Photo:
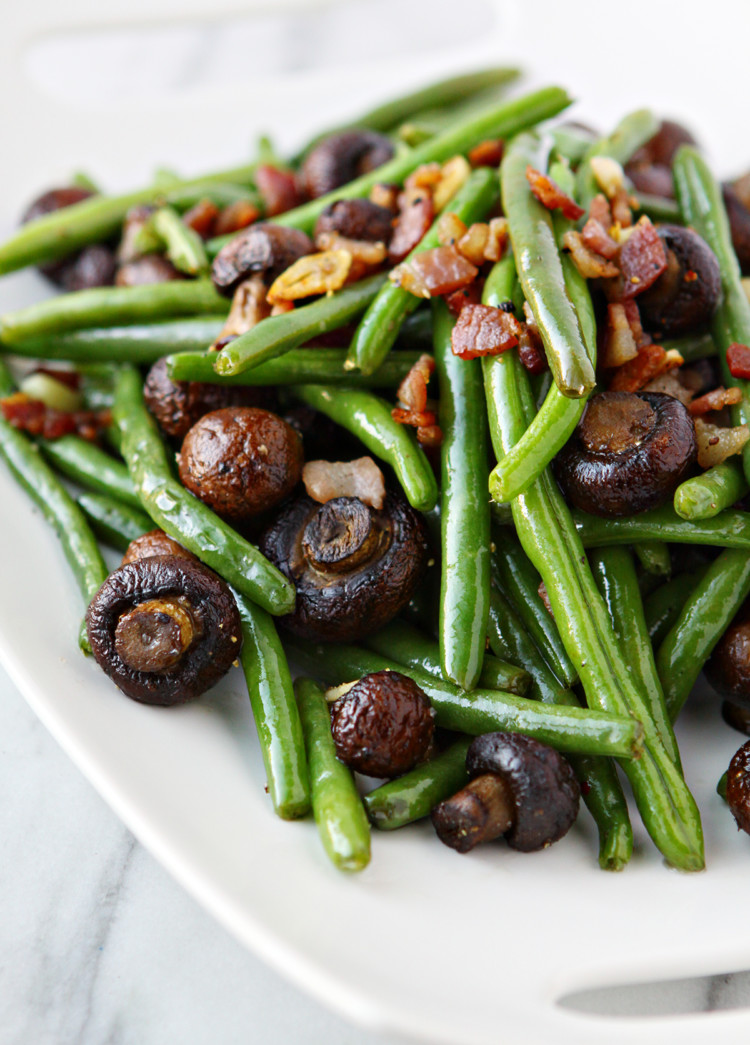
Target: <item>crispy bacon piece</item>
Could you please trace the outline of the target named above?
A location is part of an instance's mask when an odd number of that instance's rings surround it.
[[[730,456],[741,452],[750,437],[750,429],[744,424],[731,427],[721,427],[708,423],[701,417],[695,417],[695,428],[698,451],[698,463],[700,467],[707,469],[720,464]]]
[[[644,332],[637,303],[633,299],[629,299],[622,302],[629,325],[637,346],[639,349],[646,344],[650,344],[652,340],[650,336]]]
[[[264,202],[266,215],[270,217],[280,214],[295,207],[300,201],[300,199],[294,174],[271,165],[265,164],[257,168],[255,176],[256,184]]]
[[[614,222],[618,224],[622,229],[629,228],[632,224],[631,200],[625,188],[620,186],[611,199],[611,209]]]
[[[529,165],[526,169],[526,177],[529,183],[532,193],[539,202],[549,210],[559,209],[565,217],[571,220],[578,220],[586,212],[547,175],[535,169]]]
[[[383,263],[387,256],[387,249],[385,243],[351,239],[336,232],[320,232],[316,238],[316,245],[321,251],[340,250],[348,251],[352,258],[352,264],[347,279],[348,283],[357,282]]]
[[[302,480],[309,497],[321,504],[339,497],[355,497],[378,510],[382,509],[386,493],[383,473],[371,457],[367,456],[348,462],[332,462],[321,460],[307,462],[303,467]]]
[[[437,417],[435,412],[431,410],[426,410],[422,411],[397,407],[391,410],[392,418],[399,423],[417,427],[425,427],[434,425],[437,421]]]
[[[396,285],[416,296],[428,298],[448,294],[472,282],[478,274],[478,269],[461,255],[454,246],[443,246],[420,252],[391,271],[389,277]]]
[[[571,257],[577,269],[585,279],[604,278],[611,278],[619,275],[619,269],[610,261],[600,255],[595,253],[584,244],[580,233],[569,229],[563,236],[563,246],[570,251]]]
[[[109,410],[97,411],[63,411],[49,407],[42,400],[33,399],[22,392],[18,392],[0,401],[0,409],[5,420],[14,427],[31,435],[53,440],[68,434],[76,434],[90,441],[96,441],[101,431],[111,423],[111,414]]]
[[[434,207],[432,197],[426,190],[414,187],[405,190],[399,197],[399,212],[394,224],[394,230],[389,247],[389,260],[393,265],[403,260],[420,241],[431,225],[434,215]]]
[[[431,376],[435,369],[435,361],[433,357],[427,354],[422,354],[419,359],[415,362],[401,383],[397,391],[397,398],[402,407],[420,412],[425,411],[427,404],[427,387]]]
[[[519,335],[518,348],[519,359],[526,370],[534,376],[545,372],[549,366],[540,336],[536,327],[527,323],[521,325],[521,331]]]
[[[450,201],[459,189],[465,184],[471,173],[471,168],[467,160],[461,155],[457,155],[442,165],[441,178],[433,190],[433,201],[436,213],[442,210]]]
[[[407,192],[412,189],[421,190],[427,190],[431,195],[436,185],[440,182],[442,175],[442,165],[436,161],[424,164],[415,169],[407,178],[404,183],[404,187]]]
[[[603,193],[598,193],[592,201],[589,211],[589,217],[593,220],[599,222],[608,233],[612,227],[613,220],[609,201]]]
[[[398,210],[398,197],[401,191],[398,185],[385,183],[376,183],[371,190],[369,196],[370,201],[394,213]]]
[[[214,236],[226,235],[247,227],[255,222],[260,216],[260,210],[250,202],[246,200],[237,200],[224,207],[217,217],[214,229]]]
[[[623,278],[622,298],[626,299],[634,297],[648,289],[667,268],[667,256],[662,242],[655,228],[648,217],[643,215],[621,249],[619,263]]]
[[[610,261],[618,252],[620,247],[609,234],[607,228],[597,219],[590,217],[585,224],[581,232],[581,238],[584,245],[590,250]]]
[[[267,298],[268,302],[274,305],[282,301],[292,301],[315,295],[333,293],[346,283],[352,263],[352,255],[346,250],[329,250],[323,252],[306,255],[300,258],[277,277],[268,291]]]
[[[504,149],[504,143],[502,139],[489,139],[481,142],[470,150],[468,154],[468,158],[470,165],[474,168],[483,166],[490,167],[498,167],[503,157]]]
[[[513,315],[498,308],[481,304],[466,304],[462,310],[452,332],[452,352],[463,359],[471,359],[481,356],[500,354],[518,344],[522,329],[520,324]]]
[[[750,346],[735,342],[728,346],[726,358],[728,369],[733,377],[738,378],[750,378]]]
[[[467,228],[464,222],[453,212],[447,211],[439,217],[437,228],[438,240],[441,245],[454,245],[467,233]]]
[[[439,425],[435,424],[427,426],[418,426],[416,432],[417,441],[424,449],[435,449],[441,446],[443,439],[443,434]]]
[[[478,279],[468,285],[445,296],[444,299],[449,309],[454,317],[458,317],[463,307],[469,304],[477,304],[481,302],[481,295],[484,280]]]
[[[481,266],[485,260],[485,253],[489,239],[489,225],[482,222],[476,222],[469,227],[466,232],[457,242],[456,247],[460,254],[477,267]]]
[[[184,223],[195,231],[204,239],[209,238],[213,233],[214,226],[220,210],[210,199],[206,198],[200,200],[184,214],[182,219]]]
[[[666,351],[661,345],[650,344],[642,347],[638,352],[637,356],[616,370],[609,386],[610,391],[638,392],[655,377],[681,365],[684,361],[680,354],[674,350]]]
[[[607,321],[600,363],[603,368],[607,369],[621,366],[638,355],[638,347],[629,322],[625,307],[620,303],[610,303],[607,307]]]
[[[267,289],[261,274],[255,274],[238,285],[234,293],[230,310],[224,325],[211,349],[217,351],[232,339],[248,331],[273,312],[267,300]],[[293,307],[290,301],[289,307]]]
[[[485,260],[494,262],[500,260],[504,253],[509,238],[507,217],[493,217],[489,223],[489,232],[484,254]]]
[[[708,412],[721,410],[726,406],[734,405],[742,401],[742,391],[736,387],[727,388],[719,387],[708,392],[694,400],[689,406],[690,413],[694,416],[701,416]]]

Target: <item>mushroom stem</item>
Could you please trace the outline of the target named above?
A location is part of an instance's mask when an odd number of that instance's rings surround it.
[[[432,820],[439,838],[445,844],[461,853],[468,852],[481,842],[493,840],[503,835],[512,827],[515,820],[515,808],[510,788],[501,776],[494,773],[486,773],[475,778],[463,789],[437,806],[432,812]]]
[[[312,567],[324,573],[335,573],[348,572],[370,560],[380,548],[380,533],[375,525],[369,507],[357,498],[341,497],[330,500],[322,505],[307,524],[302,539],[302,545],[305,556]]]
[[[162,672],[174,667],[193,642],[196,630],[193,617],[189,610],[179,599],[152,599],[136,606],[120,617],[115,634],[115,648],[121,660],[132,670],[148,672]]]

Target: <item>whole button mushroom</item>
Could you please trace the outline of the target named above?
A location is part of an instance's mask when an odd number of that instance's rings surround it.
[[[145,533],[131,541],[124,555],[121,565],[125,565],[151,556],[166,555],[179,557],[197,562],[198,558],[159,528]]]
[[[434,731],[434,712],[425,694],[412,679],[398,672],[380,671],[363,677],[331,706],[332,732],[338,758],[352,769],[367,775],[383,778],[392,778],[403,774],[425,759],[431,747]]]
[[[305,495],[287,505],[261,539],[260,550],[296,585],[295,613],[279,618],[279,622],[299,636],[317,641],[353,642],[365,637],[391,621],[410,600],[427,567],[428,545],[426,526],[420,514],[414,511],[399,493],[387,492],[382,509],[378,510],[353,497],[337,497],[321,505]]]
[[[39,271],[55,284],[68,292],[112,284],[115,275],[116,261],[113,250],[105,244],[90,244],[59,259],[39,266]],[[34,200],[24,213],[21,220],[23,224],[90,198],[94,195],[93,191],[76,186],[51,189]]]
[[[665,120],[661,124],[658,132],[637,151],[626,165],[625,170],[637,190],[644,193],[670,198],[674,196],[672,172],[672,163],[678,148],[683,144],[696,145],[695,140],[690,132],[683,126],[675,121]]]
[[[230,298],[239,284],[254,274],[262,275],[266,284],[270,285],[273,280],[301,257],[313,252],[315,248],[309,237],[302,231],[268,223],[257,223],[244,230],[236,236],[219,251],[212,264],[212,279],[217,290]]]
[[[727,772],[726,789],[726,799],[739,829],[750,834],[750,740],[736,751],[731,761]]]
[[[461,791],[438,805],[433,811],[432,820],[441,841],[462,853],[468,852],[481,842],[490,841],[504,835],[512,848],[525,852],[540,850],[561,839],[576,820],[580,796],[580,789],[570,764],[555,750],[529,737],[519,734],[498,732],[476,737],[467,751],[466,768],[472,780]]]
[[[322,233],[337,233],[341,236],[352,240],[388,243],[391,237],[393,216],[389,210],[366,199],[338,200],[326,207],[317,220],[315,227],[315,239]]]
[[[557,475],[566,495],[575,506],[589,513],[605,517],[624,516],[647,511],[669,501],[678,485],[687,475],[698,454],[694,423],[686,407],[676,399],[663,393],[605,392],[593,397],[572,436],[556,459]]]
[[[303,462],[302,444],[298,434],[281,418],[267,410],[251,407],[227,407],[204,415],[186,434],[178,459],[179,477],[185,487],[225,519],[241,523],[278,504],[290,494],[300,479]]]
[[[91,602],[86,615],[88,637],[94,657],[103,670],[128,697],[146,704],[169,706],[193,700],[215,684],[228,670],[237,657],[241,646],[241,624],[235,600],[226,584],[208,568],[181,556],[158,555],[139,559],[122,566],[108,577]]]
[[[682,336],[706,327],[719,303],[721,292],[721,280],[718,262],[711,249],[700,236],[691,229],[668,224],[657,225],[657,232],[664,246],[667,258],[667,268],[649,288],[637,298],[643,326],[648,330],[669,338]]]
[[[387,137],[366,129],[353,129],[328,136],[308,153],[302,165],[301,178],[303,186],[309,197],[315,198],[325,195],[382,165],[394,156],[394,146]]]
[[[707,678],[720,697],[746,711],[750,708],[750,603],[745,603],[729,625],[714,649],[704,669]]]
[[[723,198],[729,222],[733,245],[743,275],[750,273],[750,211],[744,201],[730,184],[723,185]]]

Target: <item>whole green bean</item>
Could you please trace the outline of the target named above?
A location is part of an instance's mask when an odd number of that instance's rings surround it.
[[[654,648],[659,646],[679,616],[686,601],[705,571],[701,570],[682,573],[662,584],[644,598],[644,613],[649,636]]]
[[[370,304],[360,321],[351,343],[347,360],[348,367],[370,373],[377,369],[387,356],[397,337],[402,324],[407,315],[416,310],[422,299],[389,280],[381,288]],[[443,210],[453,212],[467,226],[484,218],[498,197],[497,173],[487,168],[479,168],[472,173],[465,184]],[[407,265],[418,255],[439,246],[439,216],[402,264]]]
[[[599,518],[577,510],[571,512],[577,531],[585,547],[590,548],[619,544],[631,544],[645,540],[661,540],[669,542],[750,549],[750,513],[728,508],[715,518],[689,521],[680,518],[670,505],[634,516],[612,519]]]
[[[77,502],[98,537],[105,543],[124,552],[132,541],[153,529],[154,525],[150,517],[141,510],[104,493],[83,493],[77,498]]]
[[[593,144],[586,153],[577,173],[577,197],[581,206],[588,210],[594,197],[599,191],[598,185],[591,169],[590,160],[598,156],[608,156],[624,165],[640,147],[659,131],[659,121],[650,110],[636,110],[625,116],[610,135],[600,139]]]
[[[391,780],[365,795],[363,801],[370,823],[382,830],[393,830],[428,816],[435,806],[461,789],[470,780],[465,767],[466,754],[471,740],[459,739],[439,755],[395,780]]]
[[[729,223],[723,201],[721,187],[713,176],[705,161],[694,148],[682,145],[675,156],[673,172],[676,195],[686,224],[693,228],[706,242],[717,258],[721,274],[722,296],[711,323],[711,332],[718,351],[719,364],[725,386],[737,386],[742,392],[742,401],[730,408],[733,424],[750,424],[750,382],[732,376],[727,365],[726,352],[732,342],[750,346],[750,303],[743,286],[738,261],[733,247]],[[746,478],[750,479],[750,443],[746,443],[742,453],[743,466]]]
[[[691,521],[709,519],[714,517],[740,500],[750,492],[750,485],[746,479],[740,458],[735,456],[680,484],[674,492],[674,510],[680,517]]]
[[[393,420],[390,407],[386,402],[367,391],[347,388],[330,388],[313,384],[290,387],[294,397],[322,413],[358,437],[375,456],[387,462],[393,468],[409,502],[416,510],[427,512],[437,504],[438,493],[436,480],[428,461],[407,427]]]
[[[329,709],[323,692],[311,679],[299,678],[294,685],[302,726],[309,767],[311,800],[314,816],[324,848],[336,867],[346,871],[358,871],[366,867],[370,859],[370,831],[367,818],[350,770],[337,759],[331,730]]]
[[[484,658],[490,591],[490,515],[487,482],[486,408],[484,404],[481,366],[478,360],[462,360],[454,354],[450,345],[454,321],[444,301],[434,303],[434,338],[436,366],[439,382],[439,421],[443,436],[441,447],[441,582],[439,632],[440,660],[444,677],[465,689],[472,689],[478,682]]]
[[[524,295],[532,311],[544,344],[545,351],[556,385],[563,395],[575,398],[586,396],[594,387],[596,378],[583,336],[579,320],[568,293],[550,212],[533,196],[526,174],[528,166],[543,169],[544,159],[538,138],[532,134],[521,134],[507,147],[501,166],[503,208],[508,220],[509,234]]]
[[[343,288],[331,297],[322,297],[309,304],[280,315],[268,317],[245,334],[241,334],[214,356],[214,368],[221,377],[234,375],[296,348],[315,337],[341,327],[360,314],[375,296],[387,278],[383,275],[375,275]]]
[[[443,677],[438,646],[424,632],[402,620],[398,620],[365,639],[363,644],[368,648],[408,667],[415,667],[438,677]],[[523,668],[496,657],[486,654],[478,684],[483,689],[501,690],[525,696],[531,680],[529,673]]]
[[[135,368],[124,366],[117,377],[113,415],[122,435],[122,449],[134,486],[144,508],[158,526],[218,573],[242,594],[272,614],[289,613],[294,607],[294,586],[257,549],[233,530],[173,477],[169,457],[153,420],[144,405],[140,378]]]
[[[14,348],[24,340],[86,328],[128,323],[135,323],[172,316],[218,313],[228,308],[229,303],[216,292],[211,281],[207,280],[181,280],[131,287],[100,287],[62,294],[16,311],[5,313],[0,319],[0,340],[6,348]]]
[[[671,573],[671,558],[668,545],[662,541],[654,540],[635,542],[633,549],[643,570],[647,573],[657,576],[663,576],[668,577]]]
[[[140,501],[135,491],[127,468],[122,461],[116,459],[93,443],[75,435],[67,435],[55,440],[45,440],[41,443],[44,454],[54,467],[68,478],[88,489],[112,496],[134,507],[140,507]]]
[[[302,727],[287,661],[272,618],[262,609],[239,594],[234,593],[241,618],[243,641],[239,657],[246,681],[266,774],[268,791],[277,814],[284,819],[294,819],[305,815],[310,809],[310,785]]]
[[[190,276],[206,276],[210,274],[210,264],[202,239],[194,229],[184,223],[175,209],[170,206],[164,206],[157,209],[148,221],[164,245],[167,257],[178,271]]]
[[[656,657],[656,665],[663,685],[668,711],[672,721],[676,719],[702,668],[736,612],[750,593],[750,558],[745,551],[727,549],[720,554],[708,568],[687,599],[678,618],[660,645]]]
[[[373,652],[342,644],[317,644],[294,637],[286,637],[285,644],[294,663],[328,684],[336,685],[351,681],[369,673],[385,670],[397,671],[410,676],[426,694],[436,712],[435,723],[439,727],[475,735],[495,730],[509,730],[529,735],[560,750],[622,757],[626,761],[639,756],[642,738],[640,723],[633,718],[577,707],[546,705],[501,691],[475,690],[466,692],[446,681],[413,667],[408,668]]]
[[[411,351],[392,352],[380,368],[370,375],[345,369],[346,350],[333,348],[291,349],[281,357],[266,362],[230,377],[220,377],[213,367],[215,352],[181,352],[167,357],[168,372],[173,381],[196,381],[232,385],[269,386],[312,383],[321,384],[343,384],[349,387],[376,388],[394,387],[399,385],[422,353]]]

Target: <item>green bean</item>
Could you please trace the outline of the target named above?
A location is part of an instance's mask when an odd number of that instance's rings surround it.
[[[243,642],[240,652],[240,661],[246,681],[267,778],[267,786],[276,814],[285,819],[294,819],[305,815],[310,809],[310,786],[302,727],[287,661],[272,618],[262,609],[235,592],[242,625]]]
[[[58,471],[62,472],[66,477],[91,490],[113,496],[126,503],[136,507],[140,507],[140,501],[135,491],[126,466],[94,444],[75,435],[67,435],[58,439],[42,441],[41,445],[44,453]]]
[[[612,519],[599,518],[577,510],[572,511],[572,515],[579,535],[585,547],[590,548],[652,540],[735,548],[750,549],[750,513],[728,508],[715,518],[691,521],[682,520],[669,505],[634,516]]]
[[[202,239],[194,229],[184,223],[175,209],[169,206],[164,206],[157,209],[146,223],[151,227],[164,245],[167,256],[177,270],[190,276],[207,276],[210,272],[210,265]]]
[[[401,122],[390,131],[393,138],[411,147],[415,147],[434,137],[459,120],[467,120],[492,104],[497,104],[499,100],[499,87],[504,89],[507,80],[500,84],[495,84],[467,95],[449,106],[429,106],[416,111],[406,120]]]
[[[175,316],[220,312],[228,307],[228,301],[216,292],[210,280],[175,280],[169,282],[131,287],[100,287],[62,294],[25,308],[4,314],[0,319],[0,339],[4,346],[12,348],[26,340],[85,328],[132,323]]]
[[[427,634],[399,619],[365,639],[363,644],[368,648],[408,667],[415,667],[439,678],[443,677],[438,647]],[[519,695],[525,695],[531,681],[529,673],[523,668],[488,654],[485,658],[478,684],[483,689],[501,690]]]
[[[687,599],[678,618],[657,650],[656,663],[663,686],[669,714],[674,722],[688,696],[703,666],[739,608],[750,593],[750,558],[745,551],[727,549],[720,554],[708,568]]]
[[[79,507],[42,457],[37,446],[7,421],[0,417],[0,454],[12,475],[37,506],[58,535],[66,559],[87,606],[106,578],[108,572],[91,529]],[[13,393],[13,384],[11,376],[4,363],[0,360],[0,395],[4,396]],[[78,637],[84,651],[89,652],[87,639],[83,631]]]
[[[168,202],[176,196],[193,188],[228,182],[246,183],[252,179],[256,165],[252,164],[197,178],[183,180],[172,186],[167,194],[160,186],[153,186],[117,197],[96,196],[39,218],[26,224],[0,246],[0,273],[7,273],[20,268],[61,257],[87,244],[104,240],[118,232],[129,209],[133,206],[158,202],[163,198]]]
[[[383,285],[361,319],[350,345],[347,366],[370,373],[378,368],[387,356],[397,337],[402,324],[407,315],[416,310],[422,299],[390,281]],[[484,218],[498,197],[497,173],[487,168],[479,168],[472,173],[465,184],[440,213],[451,211],[467,226]],[[439,246],[439,216],[402,264],[407,265],[418,255]]]
[[[324,694],[318,685],[310,679],[297,679],[294,685],[303,730],[309,768],[312,808],[324,848],[335,866],[343,871],[361,871],[370,861],[370,831],[367,818],[350,770],[337,759],[331,731],[329,711]]]
[[[728,769],[722,775],[717,783],[716,790],[717,794],[726,802],[728,777]]]
[[[704,239],[715,255],[719,264],[722,286],[722,297],[711,322],[711,332],[718,351],[719,364],[725,386],[737,386],[742,392],[742,401],[730,409],[733,424],[750,424],[750,381],[731,376],[726,357],[730,343],[750,344],[750,303],[743,286],[738,261],[733,247],[730,228],[722,197],[722,190],[703,159],[695,149],[682,145],[675,156],[673,172],[676,193],[685,223],[691,227]],[[750,480],[750,443],[746,443],[742,453],[743,465],[746,477]]]
[[[560,124],[550,129],[549,133],[554,153],[562,157],[573,166],[578,166],[596,139],[594,134],[582,127],[572,124]]]
[[[585,397],[595,386],[595,373],[587,351],[578,317],[569,296],[550,212],[533,196],[526,174],[527,167],[544,168],[544,160],[538,138],[531,134],[521,134],[507,148],[501,166],[502,195],[504,212],[507,216],[510,238],[524,295],[532,311],[544,344],[545,351],[556,385],[563,395],[574,398]]]
[[[663,576],[668,577],[671,573],[671,558],[668,546],[663,541],[652,540],[637,542],[633,545],[633,549],[643,570],[647,573],[657,576]]]
[[[508,502],[529,487],[567,442],[581,417],[586,406],[586,397],[573,399],[562,394],[556,384],[552,384],[541,407],[522,437],[496,465],[490,476],[490,491],[493,498],[500,502]],[[588,287],[567,253],[561,253],[561,263],[565,289],[577,316],[584,344],[592,365],[596,364],[597,340],[595,317]],[[565,192],[573,192],[573,178],[569,170],[561,164],[554,164],[550,174]],[[554,232],[559,247],[565,232],[574,225],[557,212],[553,217]],[[492,301],[496,306],[502,302]]]
[[[31,337],[13,345],[13,354],[36,358],[62,360],[80,363],[96,363],[104,360],[125,363],[150,364],[169,353],[190,353],[204,350],[217,338],[225,323],[225,316],[205,316],[126,326],[97,327],[59,334]]]
[[[685,363],[691,363],[706,358],[716,356],[717,350],[713,337],[709,334],[696,334],[677,339],[666,339],[660,343],[666,351],[675,350],[680,353]]]
[[[173,477],[168,454],[153,420],[144,405],[140,378],[135,368],[124,366],[117,377],[113,415],[122,435],[122,449],[134,486],[144,508],[158,526],[217,572],[242,594],[272,614],[291,613],[294,605],[294,586],[254,546],[241,537]]]
[[[580,676],[589,704],[619,714],[631,714],[643,723],[645,730],[645,749],[638,761],[623,763],[645,825],[656,845],[675,867],[695,870],[703,866],[703,844],[698,810],[685,783],[663,745],[648,708],[632,679],[614,634],[605,605],[596,586],[566,505],[547,469],[528,491],[513,502],[514,521],[523,547],[545,582],[552,609],[567,651]],[[498,458],[520,438],[534,410],[527,376],[514,352],[494,357],[485,372],[492,441]],[[493,291],[493,275],[488,280],[489,292]]]
[[[458,154],[463,154],[483,140],[490,138],[507,138],[556,115],[571,103],[566,91],[556,87],[548,87],[488,108],[468,120],[459,119],[442,133],[413,149],[396,156],[391,160],[328,194],[278,216],[274,222],[312,232],[316,221],[323,210],[336,200],[356,198],[366,196],[376,183],[400,183],[420,165],[431,162],[443,162]]]
[[[640,723],[632,718],[582,708],[550,705],[544,706],[532,700],[503,692],[476,689],[466,692],[452,684],[413,667],[408,669],[385,657],[356,647],[343,644],[317,644],[290,636],[284,642],[294,663],[328,684],[336,685],[351,681],[369,673],[385,670],[397,671],[410,676],[426,694],[436,712],[435,723],[439,727],[475,735],[495,730],[509,730],[529,735],[562,751],[574,751],[592,754],[616,755],[625,759],[638,758],[642,739]]]
[[[303,385],[290,388],[293,396],[322,413],[357,437],[377,457],[385,461],[393,468],[409,502],[415,509],[426,512],[434,508],[438,497],[437,482],[426,457],[407,427],[393,420],[390,407],[386,402],[367,391],[347,388],[329,388],[318,385]]]
[[[434,303],[435,356],[439,385],[439,421],[443,436],[441,448],[441,583],[439,633],[440,661],[444,677],[465,689],[472,689],[479,680],[484,656],[490,593],[490,516],[487,483],[486,413],[480,363],[476,360],[463,360],[452,353],[451,340],[454,320],[444,302]]]
[[[439,617],[439,570],[431,568],[402,612],[406,620],[420,629],[436,640],[438,635]]]
[[[653,650],[646,624],[643,605],[632,555],[626,548],[615,547],[595,551],[589,558],[594,578],[605,602],[611,622],[632,676],[647,704],[662,743],[675,764],[680,767],[680,756],[666,709],[664,693],[656,668]]]
[[[682,217],[680,209],[673,199],[636,192],[632,194],[637,202],[637,209],[645,214],[655,223],[663,223],[682,224]]]
[[[214,365],[217,373],[222,376],[234,375],[298,347],[315,337],[341,327],[360,314],[374,297],[387,278],[383,275],[375,275],[343,288],[331,297],[322,297],[309,304],[280,315],[268,317],[245,334],[241,334],[215,355]]]
[[[624,165],[640,147],[659,131],[659,121],[650,111],[645,109],[636,111],[624,117],[610,135],[600,139],[592,145],[584,157],[577,174],[577,197],[580,205],[587,210],[599,189],[591,168],[590,159],[599,156],[608,156]]]
[[[366,812],[372,824],[382,830],[393,830],[428,816],[435,806],[461,789],[470,780],[465,767],[466,754],[470,743],[470,739],[459,739],[439,755],[395,780],[389,781],[365,795],[363,799]]]
[[[713,518],[725,509],[730,507],[750,492],[750,486],[745,476],[740,458],[732,457],[710,468],[701,474],[685,481],[677,487],[674,496],[674,509],[680,517],[689,520],[701,520]]]
[[[154,528],[152,520],[141,510],[104,493],[85,493],[78,496],[77,502],[97,536],[105,543],[116,549],[124,552],[132,541]]]
[[[219,377],[213,366],[215,352],[181,352],[167,357],[168,372],[173,381],[195,381],[231,385],[268,386],[311,383],[341,384],[351,387],[397,387],[420,357],[421,352],[401,351],[390,354],[381,367],[371,375],[345,369],[346,350],[333,348],[291,349],[282,357],[268,361],[231,377]]]
[[[660,644],[677,619],[687,599],[703,575],[703,570],[682,573],[661,585],[644,598],[644,614],[649,635],[654,649]]]

